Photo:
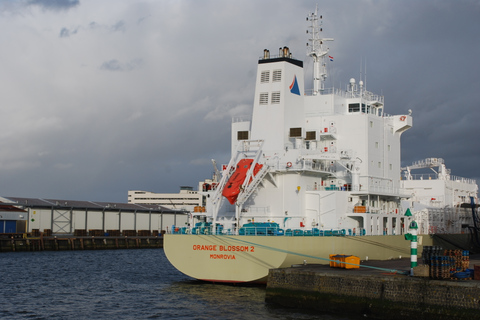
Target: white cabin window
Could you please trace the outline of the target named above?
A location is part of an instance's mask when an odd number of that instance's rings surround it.
[[[392,164],[389,164],[389,169],[392,170]]]
[[[261,83],[268,83],[270,80],[270,71],[265,71],[261,72]]]
[[[388,151],[390,151],[391,150],[391,146],[389,144],[388,146]]]
[[[268,104],[268,93],[260,93],[259,99],[260,97],[259,103],[260,105],[264,105]]]
[[[381,168],[381,162],[378,162],[378,168]]]
[[[379,144],[378,142],[377,142],[375,142],[375,148],[377,148],[378,150]]]
[[[280,102],[280,92],[272,92],[271,101],[272,104],[279,104]]]
[[[373,121],[370,121],[370,127],[373,127]]]
[[[273,82],[277,82],[281,81],[281,70],[273,70]]]

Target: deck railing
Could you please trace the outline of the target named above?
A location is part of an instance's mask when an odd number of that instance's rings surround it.
[[[288,229],[264,227],[258,227],[254,228],[250,227],[243,228],[243,227],[239,229],[238,235],[244,236],[293,236],[295,237],[300,236],[304,237],[309,236],[362,236],[366,235],[365,229],[357,228],[357,230],[353,229],[347,229],[336,230],[332,229],[328,230],[322,230],[315,228],[309,230],[303,229]],[[210,226],[208,227],[196,227],[190,230],[189,228],[185,227],[180,228],[173,226],[170,233],[175,234],[211,235],[237,235],[236,231],[231,229],[225,230],[222,228],[217,228],[217,230]]]
[[[439,179],[439,175],[434,173],[428,173],[424,174],[411,174],[411,178],[406,180],[435,180]],[[460,182],[470,184],[475,184],[476,180],[474,179],[466,178],[453,175],[447,175],[443,180]],[[404,179],[406,179],[405,176]]]

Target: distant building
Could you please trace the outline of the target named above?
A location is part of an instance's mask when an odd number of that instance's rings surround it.
[[[180,186],[180,193],[156,193],[147,191],[133,190],[128,191],[128,203],[136,204],[155,205],[159,205],[167,208],[191,212],[195,212],[195,207],[201,207],[205,206],[205,197],[201,191],[207,191],[216,187],[217,183],[210,179],[205,179],[204,181],[200,181],[198,185],[198,191],[194,191],[192,187],[186,186]]]
[[[5,233],[22,233],[26,232],[27,224],[27,218],[28,214],[27,211],[23,210],[5,202],[11,202],[7,199],[0,197],[0,234]]]
[[[128,191],[128,203],[136,204],[157,205],[172,209],[181,210],[192,212],[196,206],[202,206],[203,201],[202,196],[198,191],[194,191],[192,187],[182,186],[179,193],[156,193],[147,191],[133,190]]]

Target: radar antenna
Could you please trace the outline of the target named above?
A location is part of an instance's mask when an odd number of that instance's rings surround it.
[[[314,83],[313,95],[317,95],[320,91],[324,91],[324,83],[327,77],[326,64],[326,58],[329,49],[325,46],[324,41],[333,41],[333,38],[322,38],[321,34],[322,30],[322,15],[318,16],[318,6],[317,6],[314,13],[312,13],[307,17],[307,21],[311,21],[311,25],[307,31],[308,34],[310,34],[309,41],[307,44],[307,56],[313,57],[313,65],[314,69],[313,76],[313,85]]]

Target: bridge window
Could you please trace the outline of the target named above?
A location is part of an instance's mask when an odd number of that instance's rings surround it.
[[[361,110],[360,108],[360,104],[358,103],[353,103],[348,105],[349,107],[349,112],[351,113],[360,112],[360,110],[365,113],[366,109],[366,105],[364,104],[361,105]]]
[[[351,113],[355,112],[359,112],[360,110],[360,104],[358,103],[354,103],[356,104],[349,104],[349,112]]]
[[[302,128],[290,128],[290,137],[301,137],[302,132]]]
[[[249,131],[238,131],[237,134],[237,140],[248,140],[249,138]]]
[[[316,140],[316,131],[307,131],[306,134],[306,140]]]

